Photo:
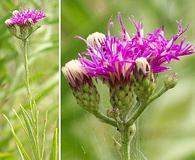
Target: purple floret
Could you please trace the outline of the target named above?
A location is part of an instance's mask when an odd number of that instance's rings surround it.
[[[101,47],[87,45],[87,49],[80,57],[80,61],[83,66],[86,70],[89,75],[96,77],[101,77],[107,79],[115,79],[119,80],[124,79],[129,79],[131,75],[132,75],[136,65],[136,59],[143,57],[147,60],[150,66],[152,73],[157,73],[165,71],[171,69],[165,65],[170,63],[172,59],[173,60],[180,60],[180,56],[189,55],[195,53],[194,46],[189,43],[185,43],[185,38],[179,42],[175,42],[182,36],[184,32],[186,32],[188,28],[183,29],[180,21],[178,24],[178,33],[170,39],[166,39],[164,35],[164,28],[158,28],[152,33],[148,33],[146,37],[144,37],[143,30],[143,25],[140,20],[137,24],[133,19],[132,22],[136,29],[136,34],[130,37],[125,28],[122,22],[121,16],[119,14],[118,18],[122,29],[122,32],[119,38],[115,36],[111,36],[110,32],[110,28],[112,24],[111,19],[108,26],[108,33],[106,37],[102,43],[101,42]]]
[[[28,9],[29,10],[15,11],[14,11],[12,16],[7,22],[8,24],[6,25],[12,26],[16,25],[21,26],[26,26],[30,24],[30,23],[33,24],[37,23],[41,20],[46,17],[45,13],[41,11],[36,10],[32,10]]]

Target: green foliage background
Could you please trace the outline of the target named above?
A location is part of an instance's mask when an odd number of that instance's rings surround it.
[[[19,111],[19,105],[21,104],[27,107],[28,100],[26,96],[26,91],[24,82],[24,78],[23,55],[21,54],[20,41],[10,35],[10,34],[5,26],[4,21],[11,16],[12,11],[20,8],[23,9],[33,8],[42,10],[46,13],[47,17],[43,22],[41,28],[33,34],[30,40],[29,52],[30,74],[31,88],[36,100],[37,105],[40,111],[39,115],[40,119],[39,123],[43,126],[46,111],[48,110],[48,119],[46,141],[46,155],[50,156],[49,149],[51,148],[52,140],[55,129],[58,124],[58,32],[58,1],[53,0],[49,1],[45,0],[1,0],[0,3],[0,75],[0,160],[16,160],[20,159],[18,151],[8,123],[2,115],[3,114],[7,115],[13,124],[20,139],[28,150],[31,151],[31,147],[29,143],[26,139],[22,128],[18,120],[15,116],[13,110]]]
[[[85,45],[80,41],[74,38],[75,35],[80,35],[86,37],[91,33],[97,31],[107,33],[107,24],[110,16],[113,16],[114,24],[114,32],[118,33],[119,29],[119,25],[117,21],[117,12],[121,12],[126,27],[129,32],[135,31],[127,18],[132,15],[137,19],[143,19],[145,32],[152,32],[154,28],[163,25],[165,26],[165,34],[168,38],[178,31],[176,21],[182,19],[184,25],[190,24],[189,31],[185,35],[190,42],[195,43],[195,16],[194,11],[195,1],[191,0],[136,0],[92,0],[64,0],[62,4],[62,66],[70,60],[78,57],[77,54],[85,50]],[[149,160],[195,160],[195,84],[195,54],[190,57],[184,57],[182,61],[172,63],[173,69],[179,74],[179,80],[178,84],[174,89],[169,91],[149,106],[140,119],[140,127],[138,140],[141,146],[141,150]],[[100,122],[94,117],[84,111],[77,105],[75,100],[67,83],[62,76],[62,153],[62,160],[118,160],[119,156],[118,152],[114,144],[113,137],[118,137],[115,130],[110,127]],[[102,104],[104,104],[103,112],[109,105],[107,93],[107,89],[99,83],[101,95],[103,98]]]

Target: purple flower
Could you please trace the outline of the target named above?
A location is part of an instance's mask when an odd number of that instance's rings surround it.
[[[6,20],[5,23],[8,26],[12,26],[16,25],[21,26],[26,26],[30,24],[34,24],[39,22],[41,20],[46,17],[45,13],[41,11],[36,10],[32,10],[28,9],[28,10],[19,11],[17,10],[13,11],[12,16],[11,18]]]
[[[144,34],[143,25],[140,20],[137,24],[135,20],[131,20],[135,27],[136,32],[131,38],[125,28],[122,22],[121,16],[119,14],[118,18],[122,29],[122,32],[119,37],[113,36],[110,33],[110,28],[112,24],[112,20],[110,19],[108,27],[108,31],[107,36],[103,36],[103,34],[97,32],[91,35],[86,40],[80,37],[79,38],[85,41],[87,45],[87,49],[80,57],[80,61],[82,65],[90,76],[99,77],[106,79],[112,82],[116,80],[120,81],[123,80],[129,80],[135,68],[139,69],[145,74],[148,72],[157,73],[165,71],[169,69],[167,65],[173,60],[180,60],[181,56],[193,54],[195,50],[193,45],[189,43],[185,43],[185,38],[178,42],[177,43],[178,38],[182,36],[184,32],[186,32],[188,28],[183,29],[180,21],[178,24],[178,31],[176,35],[169,39],[166,39],[164,35],[164,29],[163,27],[155,29],[154,33],[148,33],[145,37]]]

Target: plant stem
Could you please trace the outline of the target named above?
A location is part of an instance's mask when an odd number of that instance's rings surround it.
[[[130,160],[130,147],[129,132],[129,128],[128,125],[125,129],[124,127],[124,131],[121,132],[122,146],[122,160]]]
[[[101,113],[97,111],[97,112],[92,113],[103,122],[111,125],[115,127],[117,127],[117,125],[116,121],[115,121],[110,118],[109,118]]]
[[[129,127],[130,126],[131,126],[143,112],[147,106],[147,104],[141,104],[138,109],[129,120],[127,123]]]
[[[30,88],[30,84],[29,71],[28,56],[28,39],[23,39],[22,42],[23,40],[23,45],[24,59],[25,74],[26,79],[25,79],[27,91],[28,97],[31,105],[32,101],[32,96]]]
[[[158,98],[168,90],[167,88],[163,87],[164,88],[160,88],[162,89],[156,94],[149,99],[147,104],[149,104],[154,101],[154,100]]]
[[[25,74],[25,78],[27,93],[27,97],[28,97],[31,110],[32,116],[32,122],[31,127],[33,128],[34,132],[35,139],[33,140],[36,147],[36,151],[34,151],[34,154],[37,160],[41,160],[41,155],[40,148],[39,137],[38,120],[38,111],[34,100],[33,99],[31,92],[30,85],[29,69],[28,56],[28,38],[24,39],[22,39],[23,44],[24,60]]]
[[[132,117],[131,117],[127,123],[130,127],[131,126],[143,112],[148,105],[163,94],[167,91],[167,90],[168,89],[163,87],[157,94],[150,98],[149,99],[146,103],[138,104],[141,106],[137,107],[138,109],[134,112]]]
[[[134,135],[135,135],[135,127],[134,125],[130,126],[129,126],[125,124],[124,123],[124,127],[123,125],[121,132],[120,130],[121,136],[122,145],[121,148],[122,156],[122,160],[129,160],[131,159],[130,150],[130,144],[132,140]]]

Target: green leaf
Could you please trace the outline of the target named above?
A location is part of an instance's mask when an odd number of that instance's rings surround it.
[[[22,158],[22,159],[25,158],[25,160],[31,160],[30,156],[27,154],[27,152],[24,147],[20,140],[16,134],[14,128],[9,120],[6,115],[3,114],[4,118],[8,121],[9,124],[13,135],[15,139],[17,145]]]
[[[50,156],[50,160],[58,160],[58,130],[57,127],[54,133],[53,140],[53,142],[51,148]]]

